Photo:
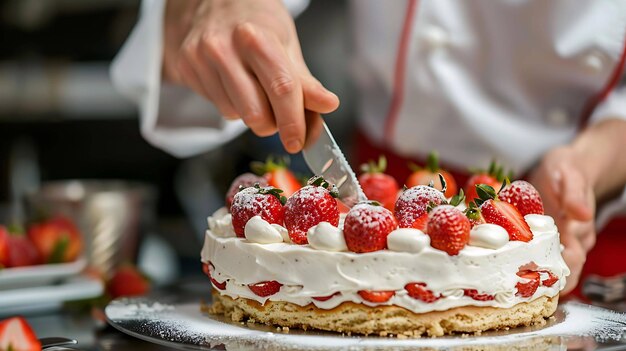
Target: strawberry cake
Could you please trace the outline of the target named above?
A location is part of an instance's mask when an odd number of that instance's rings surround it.
[[[282,327],[325,330],[346,333],[413,336],[470,333],[543,323],[556,309],[559,294],[570,271],[562,258],[559,234],[552,218],[544,215],[542,201],[536,189],[525,181],[507,182],[498,193],[489,185],[476,185],[477,199],[465,205],[463,191],[448,200],[443,191],[427,185],[418,185],[401,191],[391,210],[375,201],[362,202],[340,214],[335,187],[317,176],[287,198],[280,189],[263,178],[246,175],[235,180],[227,199],[229,206],[219,210],[210,217],[201,256],[204,271],[213,286],[213,304],[207,308],[209,312],[223,314],[237,321],[252,321]]]

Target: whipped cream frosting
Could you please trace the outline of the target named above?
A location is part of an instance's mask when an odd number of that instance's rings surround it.
[[[307,240],[310,246],[318,250],[339,251],[346,251],[348,250],[342,230],[327,222],[322,222],[310,228],[307,233]]]
[[[295,245],[282,242],[266,244],[254,243],[241,238],[218,236],[211,230],[207,230],[201,257],[203,262],[210,262],[215,266],[211,276],[219,282],[227,282],[225,290],[219,290],[223,294],[234,298],[243,297],[264,303],[268,300],[287,301],[303,306],[312,303],[320,308],[329,309],[347,301],[369,305],[394,305],[406,308],[417,313],[448,309],[466,305],[508,307],[543,296],[556,296],[564,286],[569,270],[561,256],[561,247],[557,230],[539,231],[549,227],[553,220],[547,216],[531,217],[534,238],[529,242],[511,241],[495,249],[467,245],[456,257],[426,245],[420,252],[402,252],[384,250],[362,254],[315,249],[309,245]],[[549,270],[561,279],[551,287],[540,286],[531,298],[523,298],[515,295],[517,283],[523,280],[516,275],[521,267],[532,262],[541,270]],[[425,282],[429,290],[443,297],[433,303],[425,303],[409,296],[403,286],[411,282]],[[283,285],[279,292],[269,297],[260,297],[253,293],[246,285],[274,279]],[[395,294],[388,302],[375,304],[364,300],[356,293],[360,290],[395,290]],[[464,289],[475,289],[482,293],[492,294],[495,298],[489,301],[478,301],[464,295]],[[325,301],[319,301],[311,298],[334,295],[340,293]]]
[[[419,253],[426,247],[430,245],[430,237],[420,230],[412,228],[398,228],[391,232],[387,237],[387,246],[390,251]]]
[[[509,242],[509,236],[507,231],[502,227],[495,224],[486,223],[477,225],[471,229],[470,234],[469,245],[491,249],[496,249],[500,248]]]
[[[283,242],[283,237],[279,231],[271,224],[263,219],[261,216],[255,216],[249,219],[244,228],[244,234],[247,240],[257,243],[264,244],[276,243]]]

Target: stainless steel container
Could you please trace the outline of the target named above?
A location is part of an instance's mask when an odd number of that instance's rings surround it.
[[[112,274],[116,266],[122,262],[135,262],[139,240],[142,233],[154,223],[155,214],[156,190],[146,184],[123,181],[107,180],[70,180],[44,183],[38,192],[26,196],[25,207],[27,219],[32,220],[48,215],[64,215],[74,220],[82,231],[85,242],[85,253],[90,265],[98,269],[108,277]]]

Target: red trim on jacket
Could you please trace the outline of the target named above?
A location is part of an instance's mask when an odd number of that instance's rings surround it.
[[[583,108],[582,116],[579,122],[579,129],[583,129],[587,126],[589,119],[599,104],[607,98],[610,93],[614,90],[620,81],[626,64],[626,38],[625,36],[624,47],[619,62],[615,67],[609,79],[603,88],[599,93],[589,98]]]
[[[384,128],[384,140],[389,144],[393,136],[393,132],[398,116],[399,111],[403,101],[405,80],[406,63],[408,52],[410,39],[417,7],[417,0],[408,0],[406,13],[397,53],[394,74],[393,94]]]

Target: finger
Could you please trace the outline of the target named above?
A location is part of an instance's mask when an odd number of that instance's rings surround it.
[[[564,259],[571,271],[571,273],[567,280],[566,287],[560,292],[564,295],[570,292],[578,283],[583,266],[586,260],[586,253],[576,235],[567,235],[567,229],[571,234],[571,229],[567,228],[566,232],[560,237],[565,248],[564,249],[562,255]]]
[[[275,121],[267,98],[261,87],[254,76],[247,71],[242,62],[239,55],[232,46],[230,46],[218,39],[209,37],[204,40],[202,46],[202,56],[213,65],[223,84],[226,93],[232,102],[245,124],[249,126],[256,135],[263,136],[273,135],[276,131]]]
[[[188,40],[183,45],[183,54],[178,63],[178,67],[184,82],[194,90],[199,93],[212,102],[224,117],[228,119],[237,119],[239,115],[226,95],[219,79],[213,70],[201,60],[198,50],[198,41]]]
[[[592,210],[589,206],[587,191],[589,187],[588,185],[580,173],[575,171],[568,173],[562,177],[561,186],[561,204],[566,215],[574,219],[581,221],[587,221],[592,219],[593,215]]]
[[[300,74],[302,85],[304,101],[304,108],[308,110],[324,114],[334,112],[339,106],[339,98],[333,93],[328,90],[316,79],[308,73]]]
[[[323,126],[323,120],[319,113],[308,110],[305,110],[305,115],[307,135],[306,138],[305,147],[307,147],[316,141],[319,137],[321,133]]]
[[[276,39],[269,38],[250,24],[241,24],[237,31],[240,45],[238,49],[245,53],[247,61],[263,88],[269,100],[280,135],[281,140],[288,152],[293,153],[300,151],[304,144],[306,127],[305,123],[302,88],[300,81],[291,62],[286,55],[284,49]]]

